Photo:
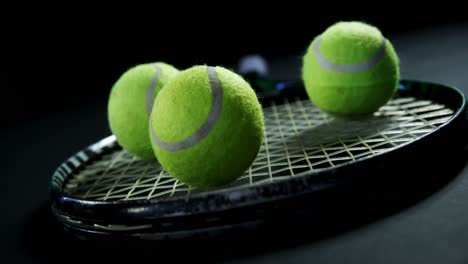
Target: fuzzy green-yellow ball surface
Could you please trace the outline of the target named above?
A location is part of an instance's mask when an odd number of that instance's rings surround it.
[[[151,112],[155,97],[170,79],[177,75],[179,71],[174,67],[168,64],[160,62],[155,63],[141,64],[129,69],[117,80],[113,86],[109,97],[108,106],[108,119],[110,128],[112,132],[121,146],[130,153],[141,158],[150,160],[155,158],[148,133],[149,116]]]
[[[155,101],[152,114],[149,134],[152,138],[153,148],[159,162],[171,175],[180,181],[194,187],[210,188],[220,186],[235,180],[247,170],[257,155],[264,136],[263,112],[255,93],[249,84],[241,77],[235,73],[222,67],[195,66],[180,73],[166,84],[165,88],[160,92]]]
[[[398,57],[390,41],[384,37],[378,28],[362,22],[338,22],[328,28],[312,41],[303,59],[302,77],[308,96],[317,107],[334,116],[347,119],[351,119],[370,115],[376,111],[392,97],[396,90],[399,77],[399,62]]]

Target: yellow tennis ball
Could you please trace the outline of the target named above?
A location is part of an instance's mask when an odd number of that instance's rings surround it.
[[[165,87],[157,96],[150,121],[150,133],[155,154],[162,166],[166,170],[173,176],[182,182],[195,187],[215,187],[231,182],[243,174],[249,167],[258,153],[264,134],[264,125],[262,108],[253,89],[243,78],[231,71],[221,67],[195,66],[180,73],[167,83]]]
[[[111,91],[108,103],[108,119],[111,130],[120,145],[130,153],[145,159],[155,159],[148,133],[148,128],[149,116],[151,112],[155,97],[168,81],[180,72],[171,65],[161,62],[155,62],[136,66],[126,71],[117,81],[114,85]]]
[[[331,26],[313,40],[308,49],[303,61],[302,75],[305,87],[310,98],[315,105],[331,115],[344,118],[356,118],[370,115],[387,102],[396,91],[399,74],[398,57],[392,45],[376,27],[360,22],[340,22]]]

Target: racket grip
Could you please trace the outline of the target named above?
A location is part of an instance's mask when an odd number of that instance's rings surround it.
[[[257,95],[260,100],[269,100],[279,98],[294,98],[299,97],[307,95],[306,94],[302,81],[298,80],[276,80],[263,76],[259,75],[255,73],[248,73],[243,75],[247,82],[249,82],[253,89],[256,91]]]
[[[280,98],[292,98],[304,96],[305,92],[303,84],[301,80],[277,80],[269,76],[267,61],[259,55],[255,54],[247,55],[241,58],[238,65],[237,72],[243,76],[245,80],[249,83],[256,92],[260,100],[268,100]]]

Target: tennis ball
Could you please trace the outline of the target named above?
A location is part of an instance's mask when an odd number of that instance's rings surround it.
[[[396,91],[399,74],[398,57],[392,45],[376,27],[360,22],[338,22],[327,29],[312,41],[303,59],[302,77],[308,96],[317,107],[338,118],[351,119],[363,117],[370,115],[387,102]]]
[[[263,112],[255,93],[249,84],[241,77],[235,73],[222,67],[195,66],[180,73],[167,83],[156,99],[150,120],[150,134],[152,138],[152,145],[156,156],[163,168],[179,181],[195,187],[209,188],[218,186],[231,182],[243,174],[252,163],[258,152],[264,136]]]
[[[148,133],[149,114],[150,115],[155,97],[165,84],[176,75],[179,71],[172,66],[161,62],[154,63],[142,64],[129,69],[118,79],[112,88],[108,103],[108,119],[111,130],[120,145],[126,150],[136,156],[146,159],[155,159]]]

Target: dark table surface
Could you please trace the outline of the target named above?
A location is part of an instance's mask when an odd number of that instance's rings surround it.
[[[382,217],[320,237],[288,235],[271,235],[264,239],[242,239],[212,248],[189,249],[190,245],[180,244],[165,252],[158,251],[158,247],[154,248],[154,262],[161,256],[189,254],[188,259],[231,261],[239,263],[302,263],[306,262],[321,263],[468,263],[468,152],[465,148],[448,167],[440,172],[448,179],[424,197]],[[90,261],[96,259],[111,260],[112,248],[101,248],[95,245],[91,248],[62,234],[48,211],[48,180],[57,165],[75,152],[109,134],[106,119],[106,104],[94,104],[78,109],[51,115],[1,132],[3,150],[0,155],[6,169],[2,189],[2,220],[0,238],[2,242],[0,258],[11,258],[7,263],[20,262],[24,263]],[[421,31],[389,36],[400,56],[402,78],[429,80],[454,85],[468,95],[468,24],[442,26]],[[272,76],[282,79],[290,79],[300,75],[301,56],[274,60],[271,65]],[[98,258],[90,254],[100,252]]]

